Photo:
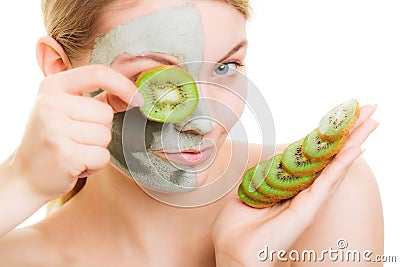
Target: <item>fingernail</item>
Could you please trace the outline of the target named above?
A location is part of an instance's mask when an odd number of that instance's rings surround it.
[[[133,103],[137,106],[143,106],[145,102],[143,97],[141,93],[138,91],[137,91],[134,97]]]
[[[375,104],[371,105],[373,104],[369,105],[372,107],[372,111],[371,116],[374,112],[375,114],[375,112],[377,109],[377,104]]]

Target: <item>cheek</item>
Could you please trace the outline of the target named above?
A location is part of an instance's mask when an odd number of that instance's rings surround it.
[[[238,120],[242,113],[245,107],[245,104],[243,100],[233,93],[225,91],[224,92],[220,92],[215,94],[214,97],[216,100],[213,106],[213,109],[215,113],[219,117],[223,116],[223,114],[225,118],[227,116],[232,117],[236,120]]]
[[[223,132],[230,131],[239,119],[243,112],[245,105],[244,98],[235,91],[231,91],[219,88],[215,88],[214,86],[208,86],[202,91],[203,95],[206,99],[207,107],[210,117],[215,127],[223,129]]]

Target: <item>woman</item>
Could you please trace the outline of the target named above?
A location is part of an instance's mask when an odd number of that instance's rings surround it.
[[[220,81],[230,81],[230,69],[243,71],[247,44],[245,26],[249,6],[246,0],[212,1],[143,1],[101,0],[97,1],[45,0],[43,4],[45,22],[49,35],[40,39],[37,48],[38,63],[46,77],[40,85],[38,98],[21,144],[0,169],[1,218],[0,223],[0,262],[4,266],[304,266],[336,264],[352,266],[357,263],[325,261],[317,263],[304,262],[290,263],[280,259],[262,261],[262,251],[267,245],[270,250],[323,250],[336,245],[337,239],[344,238],[354,250],[371,250],[375,254],[382,254],[383,242],[381,209],[379,195],[373,175],[364,161],[358,158],[363,151],[359,147],[378,124],[370,118],[375,108],[371,106],[362,106],[360,118],[346,147],[324,171],[310,189],[305,190],[292,200],[268,209],[255,210],[245,206],[236,198],[236,189],[215,203],[192,209],[183,209],[161,203],[144,192],[132,178],[136,179],[142,185],[150,187],[153,175],[145,175],[140,181],[138,168],[146,165],[144,159],[137,154],[135,166],[127,166],[121,137],[125,110],[143,105],[143,100],[132,81],[144,70],[160,65],[185,64],[193,76],[203,74],[205,69]],[[234,145],[226,141],[227,132],[218,124],[210,120],[189,120],[182,125],[175,125],[169,134],[181,133],[211,141],[216,157],[204,171],[196,173],[194,177],[197,186],[208,184],[217,179],[227,166],[234,166],[229,156]],[[64,205],[43,221],[29,228],[17,230],[12,229],[44,204],[67,194]],[[203,86],[201,92],[205,97],[221,102],[228,102],[235,114],[241,115],[243,108],[232,95],[222,95]],[[253,145],[245,169],[249,168],[258,162],[262,146]],[[156,160],[168,158],[169,152],[158,149],[142,152]],[[213,110],[206,103],[198,108],[192,116],[203,116]],[[193,150],[182,153],[171,161],[184,165],[183,156],[193,156]],[[159,183],[157,189],[169,193],[174,191]],[[191,62],[217,62],[213,64],[191,65]],[[88,177],[83,188],[77,180],[84,177]],[[238,178],[244,170],[232,168]],[[84,95],[97,92],[93,99]],[[151,128],[150,133],[156,135],[159,131]],[[195,152],[204,152],[202,146]],[[80,192],[72,197],[74,190]],[[285,148],[279,145],[278,152]],[[209,157],[198,163],[205,163]]]

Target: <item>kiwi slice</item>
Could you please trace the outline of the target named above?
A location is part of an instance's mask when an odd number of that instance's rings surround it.
[[[268,172],[266,178],[266,183],[270,185],[271,187],[279,189],[284,191],[288,191],[292,194],[286,196],[291,197],[300,191],[306,188],[313,182],[315,178],[314,174],[303,176],[295,176],[287,172],[283,168],[282,159],[282,155],[278,154],[267,161],[267,166]]]
[[[282,200],[288,199],[294,196],[299,192],[309,187],[317,177],[317,173],[324,169],[331,160],[344,146],[349,137],[349,131],[353,127],[359,116],[359,105],[357,100],[352,99],[334,108],[322,118],[318,128],[309,133],[306,137],[291,144],[285,149],[282,155],[276,155],[265,161],[260,162],[243,175],[243,182],[239,188],[238,193],[243,202],[249,206],[256,208],[261,208],[268,207]]]
[[[273,202],[273,200],[257,191],[256,188],[252,182],[252,180],[256,172],[262,172],[261,168],[257,165],[247,171],[246,172],[243,177],[242,182],[243,190],[247,197],[256,201],[265,202],[270,203],[268,202]],[[256,174],[259,175],[261,174]]]
[[[199,97],[196,84],[191,75],[182,69],[174,66],[161,66],[144,71],[136,81],[136,86],[143,96],[145,101],[144,105],[139,108],[147,119],[158,122],[165,122],[174,123],[179,122],[190,116],[197,107]]]
[[[318,127],[318,133],[322,140],[329,142],[333,142],[348,134],[350,130],[354,125],[358,118],[360,113],[359,104],[357,100],[351,99],[335,107],[328,112],[321,120]]]
[[[321,170],[327,165],[328,161],[312,162],[307,159],[302,152],[302,147],[303,139],[302,139],[289,145],[284,151],[282,155],[282,167],[285,171],[294,176],[307,176],[315,174]]]
[[[268,203],[269,202],[263,202],[254,200],[248,197],[245,193],[243,189],[243,185],[241,184],[238,189],[238,194],[241,200],[247,205],[254,208],[260,208],[258,209],[270,207],[274,205],[276,203],[272,202]]]
[[[337,140],[333,142],[327,142],[322,140],[318,134],[318,130],[316,129],[310,133],[304,138],[302,146],[302,151],[304,155],[309,161],[314,162],[324,161],[329,159],[338,153],[343,147],[348,139],[348,135],[344,136]]]
[[[287,187],[281,188],[281,189],[277,187],[273,187],[265,181],[267,172],[267,170],[269,175],[271,172],[271,164],[270,164],[272,159],[269,159],[271,160],[261,162],[256,165],[254,175],[252,181],[254,185],[254,186],[258,186],[257,191],[261,193],[261,194],[278,201],[283,199],[287,199],[292,197],[297,194],[297,191],[284,190],[288,188]]]

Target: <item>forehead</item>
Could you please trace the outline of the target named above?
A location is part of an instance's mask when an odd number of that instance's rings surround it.
[[[185,42],[186,46],[181,45],[178,50],[187,49],[192,46],[198,46],[203,44],[203,54],[204,58],[200,58],[192,53],[192,58],[187,58],[183,60],[200,60],[217,61],[222,53],[226,53],[226,49],[230,49],[245,38],[245,19],[243,15],[233,7],[222,0],[159,0],[155,1],[141,0],[121,0],[115,2],[107,9],[99,20],[101,27],[101,32],[112,35],[116,28],[123,27],[127,28],[125,35],[113,36],[112,39],[118,43],[122,39],[126,39],[127,35],[131,34],[130,39],[143,40],[152,41],[161,45],[174,42]],[[150,50],[152,46],[147,44],[146,48]],[[190,51],[180,51],[187,55]],[[181,40],[184,36],[187,40]],[[131,27],[126,27],[129,23]]]
[[[204,35],[202,29],[202,22],[198,10],[192,5],[185,5],[177,7],[160,9],[149,15],[140,17],[119,25],[98,39],[92,53],[92,62],[94,63],[110,65],[116,57],[122,54],[141,55],[151,52],[170,54],[174,55],[181,61],[200,61],[203,54],[204,48]]]
[[[229,13],[234,14],[242,18],[244,22],[245,20],[244,16],[237,11],[234,7],[222,0],[114,0],[104,11],[99,19],[100,31],[104,33],[109,31],[116,26],[137,18],[149,15],[161,9],[183,6],[184,5],[191,4],[197,7],[201,13],[210,13],[207,15],[212,15],[211,13],[215,13],[219,16]]]

